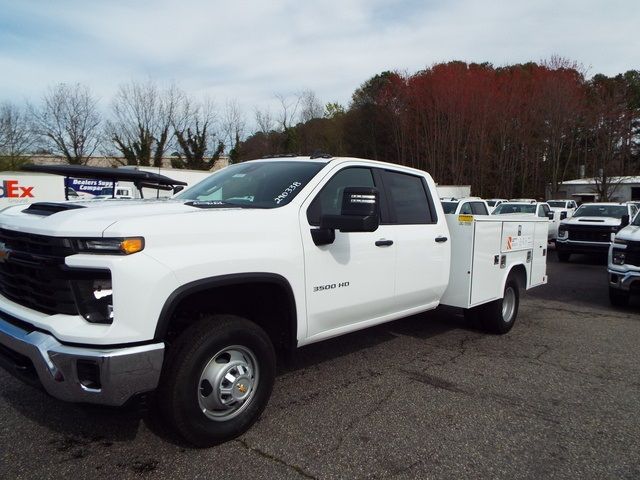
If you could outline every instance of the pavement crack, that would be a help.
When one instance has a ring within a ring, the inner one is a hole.
[[[301,476],[305,478],[312,479],[316,479],[318,478],[307,472],[301,467],[297,465],[288,463],[284,460],[261,449],[257,447],[252,446],[245,440],[241,439],[234,440],[247,450],[257,454],[262,457],[280,465],[282,465],[293,470]]]

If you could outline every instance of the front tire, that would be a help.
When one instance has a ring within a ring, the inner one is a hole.
[[[243,318],[230,315],[211,315],[198,321],[182,333],[171,347],[162,376],[156,399],[163,416],[178,434],[195,446],[208,447],[233,439],[248,430],[259,417],[266,406],[270,397],[275,377],[275,352],[269,337],[258,325]]]
[[[611,287],[609,287],[609,297],[611,305],[618,307],[624,307],[628,306],[629,300],[629,292]]]
[[[478,312],[482,329],[489,333],[496,334],[505,334],[511,330],[516,320],[519,307],[519,289],[517,281],[510,276],[507,280],[503,294],[503,298],[488,303],[479,307]]]

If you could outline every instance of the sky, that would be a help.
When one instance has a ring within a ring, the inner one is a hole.
[[[640,9],[636,0],[421,0],[330,0],[316,1],[290,0],[236,1],[201,0],[0,0],[0,101],[37,101],[49,86],[61,82],[87,84],[106,108],[120,83],[152,79],[162,85],[174,82],[191,95],[209,97],[220,103],[234,98],[244,110],[277,108],[275,95],[292,95],[303,90],[312,90],[322,102],[338,102],[347,106],[354,90],[371,76],[386,70],[413,72],[442,61],[490,62],[497,66],[530,61],[540,61],[557,55],[582,63],[589,76],[598,73],[613,75],[631,69],[640,69]]]

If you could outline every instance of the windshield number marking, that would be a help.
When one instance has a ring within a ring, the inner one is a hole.
[[[293,193],[296,189],[302,185],[302,183],[295,181],[289,186],[280,194],[276,197],[274,198],[275,204],[279,204],[283,201],[288,197],[290,193]]]

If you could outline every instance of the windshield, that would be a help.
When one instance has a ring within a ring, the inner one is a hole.
[[[549,201],[547,202],[550,207],[559,208],[565,208],[566,206],[565,202],[561,201]]]
[[[275,208],[289,203],[297,194],[326,164],[316,162],[287,161],[275,161],[271,162],[249,162],[232,165],[219,171],[187,190],[174,197],[181,200],[191,200],[201,202],[212,202],[211,205],[222,206],[230,205],[251,208]]]
[[[587,204],[580,206],[575,212],[573,216],[576,217],[608,217],[620,219],[623,215],[628,215],[628,210],[626,205],[609,205]]]
[[[494,210],[493,214],[502,214],[521,213],[536,214],[536,204],[522,204],[506,203],[502,203]]]
[[[459,202],[441,202],[444,210],[445,215],[446,214],[451,214],[455,213],[456,208]]]

